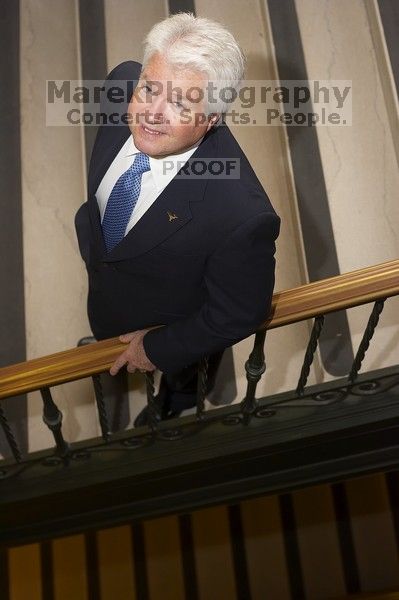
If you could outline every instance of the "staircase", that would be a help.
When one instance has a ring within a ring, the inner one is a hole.
[[[226,407],[204,411],[204,394],[207,369],[206,357],[200,362],[197,409],[195,415],[157,423],[153,374],[146,373],[147,399],[153,419],[148,427],[111,434],[103,400],[98,375],[108,370],[124,346],[116,339],[102,341],[0,369],[0,399],[35,390],[40,390],[43,402],[43,421],[54,437],[55,448],[23,455],[0,404],[0,423],[9,444],[11,457],[0,462],[0,543],[21,543],[147,518],[192,510],[221,503],[234,502],[270,493],[280,493],[318,483],[339,481],[350,476],[394,469],[399,466],[399,366],[360,374],[361,366],[387,299],[399,293],[399,264],[397,260],[274,294],[271,314],[254,337],[253,349],[245,365],[248,384],[245,398],[239,403]],[[370,316],[348,377],[307,387],[308,377],[326,314],[373,302]],[[263,347],[267,330],[307,319],[315,319],[295,390],[256,399],[257,384],[265,371]],[[69,444],[63,436],[61,413],[50,395],[52,386],[92,376],[102,437]]]

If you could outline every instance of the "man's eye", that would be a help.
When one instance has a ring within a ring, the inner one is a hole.
[[[145,94],[145,95],[149,94],[153,94],[153,92],[150,85],[147,83],[143,83],[139,88],[141,94]]]

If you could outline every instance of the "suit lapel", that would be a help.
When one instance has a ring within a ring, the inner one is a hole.
[[[106,254],[106,249],[103,235],[102,231],[100,215],[99,209],[96,197],[93,195],[89,197],[88,202],[89,215],[93,234],[93,239],[96,247],[100,255],[103,256]]]
[[[179,185],[182,181],[176,182],[171,182],[136,224],[123,239],[107,256],[104,260],[112,262],[140,255],[154,247],[172,235],[185,225],[192,219],[192,215],[187,194],[187,186]]]

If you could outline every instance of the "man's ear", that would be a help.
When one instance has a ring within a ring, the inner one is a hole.
[[[214,114],[209,115],[209,118],[207,131],[209,131],[213,125],[214,126],[219,120],[221,115],[217,113],[212,113]]]

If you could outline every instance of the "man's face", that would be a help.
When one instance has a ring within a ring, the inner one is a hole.
[[[177,70],[169,66],[165,59],[158,52],[152,56],[141,75],[128,109],[131,121],[129,126],[132,133],[135,145],[139,150],[154,158],[181,153],[202,138],[212,125],[209,117],[204,114],[204,99],[198,101],[198,88],[204,90],[207,80],[203,74],[189,70]],[[206,98],[205,92],[201,95]]]

